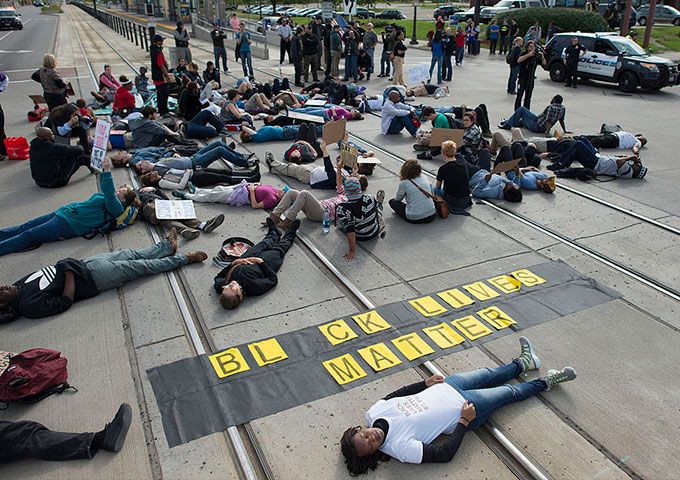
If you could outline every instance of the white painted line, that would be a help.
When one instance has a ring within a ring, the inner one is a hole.
[[[34,82],[34,81],[30,79],[24,80],[12,80],[10,77],[10,84],[26,83],[30,82]],[[85,75],[86,76],[70,77],[63,77],[63,79],[68,80],[78,79],[89,78],[89,76]]]
[[[32,20],[34,19],[32,18],[28,19],[25,23],[24,21],[23,24],[24,26]]]
[[[13,33],[15,32],[13,31],[11,31],[4,35],[5,36],[0,37],[0,41],[4,39]]]

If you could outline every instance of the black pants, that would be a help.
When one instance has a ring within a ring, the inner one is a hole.
[[[158,114],[163,115],[169,113],[168,104],[169,90],[170,86],[166,83],[156,85],[157,97],[157,106]]]
[[[49,111],[51,111],[55,108],[62,105],[66,104],[67,102],[66,96],[64,94],[54,93],[48,93],[44,92],[43,97],[46,101]]]
[[[39,423],[28,421],[11,422],[7,421],[0,421],[0,463],[32,458],[55,461],[81,459],[91,459],[97,451],[91,452],[90,447],[95,433],[67,433],[51,431]]]
[[[260,257],[274,272],[278,272],[283,262],[285,255],[292,245],[296,236],[295,232],[287,232],[280,238],[277,229],[270,229],[264,239],[260,242],[252,247],[239,258]]]
[[[598,149],[603,148],[617,148],[619,145],[619,139],[617,135],[611,134],[603,134],[599,135],[585,135],[585,139],[586,137],[594,147]]]
[[[292,60],[290,57],[290,41],[286,41],[282,39],[281,38],[280,45],[280,63],[281,65],[284,61],[287,52],[290,61],[291,61],[292,64]]]
[[[404,202],[397,200],[393,198],[389,200],[389,204],[393,211],[400,217],[410,223],[419,224],[428,223],[434,220],[436,213],[428,217],[423,218],[415,220],[407,218],[406,213],[406,205]]]
[[[313,145],[317,142],[318,137],[317,126],[311,123],[303,123],[300,127],[297,135],[294,141],[302,140],[307,142]]]
[[[493,38],[495,39],[490,39],[490,54],[495,54],[496,52],[496,47],[498,40],[499,39]]]
[[[327,89],[329,98],[334,105],[339,105],[343,102],[347,104],[353,99],[348,88],[346,84],[335,84],[333,85],[329,85]]]
[[[49,183],[35,183],[39,186],[45,188],[57,188],[62,187],[68,184],[71,178],[81,166],[89,166],[90,162],[90,157],[83,153],[79,153],[56,159],[59,164],[58,169]]]
[[[525,151],[524,147],[521,142],[513,142],[512,145],[503,145],[500,149],[498,153],[494,162],[494,167],[500,163],[509,162],[516,159],[520,158],[519,167],[521,168],[527,166],[527,160],[525,155]]]
[[[567,62],[566,67],[566,86],[576,85],[577,81],[577,70],[579,62],[575,61],[576,62]]]
[[[524,96],[523,106],[530,110],[531,98],[533,92],[534,84],[534,78],[526,79],[520,78],[518,83],[518,87],[517,94],[515,102],[515,111],[521,106],[522,102],[522,97]]]
[[[244,179],[250,183],[258,182],[260,178],[259,168],[248,170],[230,172],[223,169],[203,168],[199,170],[195,170],[192,176],[191,181],[194,185],[200,188],[222,184],[227,184],[232,185],[240,183]]]
[[[0,155],[7,155],[6,146],[5,148],[4,140],[6,137],[5,128],[5,119],[4,112],[1,105],[0,106]]]
[[[294,66],[295,74],[295,85],[298,86],[301,84],[301,79],[303,72],[303,64],[302,60],[297,60],[293,62]]]
[[[184,140],[174,135],[168,134],[158,134],[153,136],[151,141],[148,146],[159,146],[165,141],[175,144],[183,144]]]

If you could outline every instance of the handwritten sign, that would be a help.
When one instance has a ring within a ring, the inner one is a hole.
[[[109,137],[111,127],[110,123],[98,118],[95,130],[95,134],[92,149],[90,165],[99,172],[103,171],[102,164],[106,153]]]
[[[0,374],[1,374],[8,368],[10,359],[14,354],[10,352],[0,351]]]
[[[155,200],[155,212],[158,220],[172,220],[195,219],[196,215],[193,202],[192,200]]]
[[[354,147],[347,143],[343,143],[341,146],[341,159],[344,165],[351,169],[355,169],[357,165],[358,152],[358,148]]]
[[[422,64],[415,66],[408,69],[409,82],[412,84],[418,84],[423,82],[427,82],[430,78],[429,70],[429,66],[426,64]]]

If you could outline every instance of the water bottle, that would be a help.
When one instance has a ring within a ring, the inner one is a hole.
[[[330,215],[327,207],[324,207],[324,214],[322,223],[323,227],[323,233],[327,235],[330,231],[331,225]]]

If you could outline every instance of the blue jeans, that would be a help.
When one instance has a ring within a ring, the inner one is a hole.
[[[412,135],[410,136],[415,136],[417,129],[413,123],[410,116],[395,116],[392,120],[387,133],[390,134],[394,134],[398,133],[404,128]]]
[[[542,132],[537,125],[537,116],[532,112],[523,106],[520,106],[513,114],[511,117],[506,120],[506,123],[512,127],[525,127],[533,132]]]
[[[455,50],[455,57],[456,65],[461,65],[463,61],[464,55],[464,46],[460,46],[460,47],[457,46]]]
[[[374,49],[372,48],[368,49],[365,49],[366,53],[368,54],[371,59],[371,62],[370,73],[373,73],[374,71]]]
[[[508,82],[507,91],[511,93],[515,93],[517,88],[517,80],[519,72],[519,66],[515,66],[510,68],[510,73]]]
[[[476,418],[468,425],[468,430],[475,429],[485,422],[492,414],[504,406],[527,399],[548,388],[544,381],[539,379],[514,385],[504,384],[519,375],[522,371],[518,359],[509,364],[492,369],[484,368],[474,371],[457,374],[446,377],[445,382],[457,390],[469,403],[473,403],[476,411]]]
[[[573,161],[577,161],[587,168],[594,169],[598,161],[597,151],[586,137],[581,136],[578,140],[570,145],[562,154],[559,161],[560,168],[566,168],[570,167]]]
[[[184,253],[175,254],[168,240],[164,240],[159,243],[140,250],[126,249],[97,255],[83,260],[91,274],[95,285],[99,292],[120,287],[125,283],[139,278],[169,271],[177,268],[188,263],[187,257]]]
[[[254,76],[253,72],[251,51],[241,51],[240,54],[244,76],[248,76],[248,68],[250,72],[250,76]]]
[[[66,221],[53,212],[32,220],[21,225],[0,230],[0,255],[11,253],[24,249],[36,244],[56,241],[76,237],[76,234]]]
[[[283,135],[283,140],[295,140],[299,131],[300,126],[294,125],[296,126],[284,126],[282,127]]]
[[[218,159],[223,158],[236,165],[243,167],[247,167],[247,157],[242,154],[235,151],[221,141],[215,141],[202,149],[192,156],[192,163],[195,169],[197,167],[205,168]]]
[[[431,60],[431,64],[429,70],[430,82],[432,78],[432,73],[434,69],[435,64],[437,64],[437,83],[441,85],[442,79],[442,68],[443,56],[432,56]]]
[[[329,121],[325,108],[321,107],[303,107],[301,108],[291,108],[289,110],[301,113],[305,113],[311,115],[323,117],[325,121]]]
[[[390,52],[383,50],[381,57],[381,75],[391,75],[390,71],[393,66],[392,62],[390,62],[389,58]]]
[[[202,110],[191,119],[186,129],[186,136],[189,138],[202,139],[215,137],[218,133],[222,131],[224,125],[217,118],[213,113],[207,110]]]
[[[220,66],[219,59],[222,58],[223,72],[228,70],[227,60],[226,47],[214,47],[215,68],[219,70],[220,69],[219,64]]]
[[[450,55],[444,55],[443,60],[442,75],[445,81],[451,81],[452,77],[452,56]]]
[[[351,74],[355,82],[358,81],[358,66],[357,68],[358,55],[345,55],[345,76],[343,80],[348,80]]]

